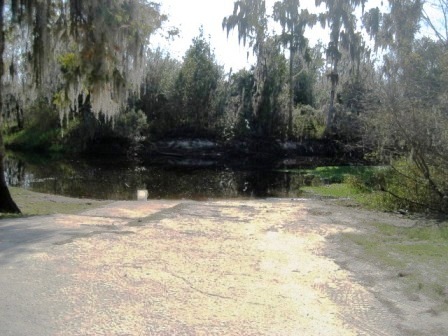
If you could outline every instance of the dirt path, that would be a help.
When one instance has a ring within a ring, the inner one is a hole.
[[[354,257],[346,256],[345,261],[351,266],[342,268],[335,262],[343,253],[331,237],[338,234],[359,229],[374,214],[325,204],[313,200],[261,200],[257,201],[176,202],[172,201],[119,202],[78,215],[59,215],[2,221],[0,229],[0,335],[327,335],[422,335],[431,328],[411,327],[412,317],[383,299],[388,293],[373,290],[373,286],[363,282],[368,274],[354,274],[353,268],[366,273],[376,270],[365,264],[356,265]],[[415,315],[419,312],[415,302]]]

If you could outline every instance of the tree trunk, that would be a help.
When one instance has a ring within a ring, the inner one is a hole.
[[[334,62],[334,65],[331,74],[330,73],[331,86],[330,101],[329,108],[327,116],[326,125],[326,131],[327,135],[329,135],[333,134],[334,129],[334,125],[335,109],[334,105],[336,93],[336,89],[338,84],[339,79],[338,70],[338,62],[337,58]]]
[[[0,213],[20,213],[20,211],[14,201],[13,201],[6,183],[6,180],[4,170],[4,164],[5,150],[3,141],[2,130],[1,117],[0,120]],[[3,57],[5,40],[4,27],[4,0],[0,0],[0,111],[2,111],[2,103],[3,103],[1,94],[2,90],[2,79],[4,72],[4,66]]]
[[[294,42],[291,40],[290,52],[289,69],[289,91],[288,122],[288,138],[291,139],[293,135],[293,114],[294,96],[293,87],[294,83],[293,78],[293,65],[294,49],[292,43]]]
[[[0,158],[0,213],[20,213],[20,210],[13,200],[11,196],[8,188],[6,182],[4,171],[3,156],[4,158],[4,151],[5,150],[1,149]],[[0,136],[1,138],[1,133]]]
[[[16,109],[16,118],[17,126],[18,130],[23,130],[24,126],[24,117],[22,108],[20,107],[18,103],[17,102]]]
[[[264,103],[264,89],[265,81],[266,77],[264,68],[265,68],[264,60],[262,59],[265,55],[260,55],[261,51],[258,56],[257,63],[255,71],[255,79],[254,83],[255,87],[255,91],[252,98],[253,113],[254,123],[255,129],[257,136],[265,136],[264,125],[266,121],[262,112],[262,108]]]
[[[326,130],[331,133],[333,126],[334,113],[335,109],[334,104],[336,89],[336,85],[332,83],[332,86],[330,96],[330,102],[328,111],[327,115],[326,126]]]

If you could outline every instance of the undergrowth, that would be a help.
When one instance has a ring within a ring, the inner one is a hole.
[[[300,170],[304,177],[304,186],[300,189],[304,194],[343,199],[348,199],[363,207],[373,210],[388,211],[392,211],[400,209],[400,205],[387,193],[382,190],[382,177],[388,169],[381,166],[363,167],[341,166],[339,167],[321,167],[311,170]]]

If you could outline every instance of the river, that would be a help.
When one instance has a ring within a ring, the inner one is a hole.
[[[281,164],[274,164],[264,168],[255,167],[209,166],[201,164],[185,164],[179,165],[167,164],[145,165],[135,160],[119,161],[115,159],[54,159],[47,157],[26,155],[15,153],[9,153],[5,161],[7,181],[8,185],[21,187],[34,191],[74,197],[110,200],[131,200],[136,199],[137,189],[146,189],[150,199],[188,199],[199,200],[221,198],[254,198],[277,197],[297,197],[302,180],[302,175],[281,171]]]

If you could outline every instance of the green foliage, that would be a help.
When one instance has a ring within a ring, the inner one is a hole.
[[[294,128],[293,134],[296,138],[301,139],[312,139],[321,138],[323,134],[325,127],[325,123],[323,114],[319,111],[315,110],[312,106],[306,105],[298,105],[294,111],[293,117],[294,123],[293,121]]]
[[[78,141],[84,143],[100,134],[112,134],[132,139],[141,135],[159,137],[181,134],[215,136],[227,139],[238,137],[269,137],[283,139],[291,136],[299,140],[323,137],[326,124],[323,113],[329,106],[333,115],[331,121],[335,139],[345,142],[352,148],[362,140],[363,149],[374,144],[383,158],[392,156],[411,157],[423,177],[442,184],[446,174],[440,167],[445,165],[446,149],[446,88],[448,84],[446,47],[427,38],[413,42],[419,6],[406,2],[401,8],[398,3],[391,4],[391,12],[387,15],[375,10],[365,15],[365,25],[373,37],[390,42],[391,49],[384,64],[386,81],[382,81],[371,56],[357,32],[355,9],[365,4],[364,0],[336,1],[318,0],[315,5],[324,5],[326,9],[319,17],[321,22],[330,28],[330,42],[325,48],[321,44],[309,49],[303,34],[307,25],[314,24],[317,18],[306,11],[300,11],[298,0],[282,0],[275,3],[271,17],[280,23],[282,34],[270,37],[267,31],[268,14],[264,0],[235,1],[233,12],[222,21],[227,33],[237,28],[240,42],[252,48],[258,60],[252,69],[240,71],[224,79],[221,67],[216,64],[212,49],[202,32],[193,41],[182,62],[174,60],[160,50],[148,51],[148,36],[161,26],[166,17],[160,13],[159,5],[139,0],[108,2],[99,0],[88,2],[56,2],[22,3],[12,10],[14,21],[8,22],[9,44],[14,38],[13,26],[18,22],[44,35],[50,41],[48,50],[58,46],[51,63],[55,81],[49,84],[49,92],[55,92],[52,103],[65,112],[64,144]],[[84,99],[80,99],[80,91],[83,97],[90,96],[89,109],[102,110],[101,116],[115,110],[115,130],[107,117],[95,122],[94,114],[82,112]],[[48,10],[48,25],[34,27],[33,15]],[[403,13],[410,13],[412,21],[404,29],[397,26]],[[52,117],[38,116],[42,123],[50,122],[48,129],[58,137]],[[324,48],[327,54],[330,82],[325,82]],[[130,86],[135,89],[141,84],[141,95],[128,96]],[[42,47],[36,45],[39,60],[47,57]],[[446,197],[446,186],[440,185],[433,189]],[[23,62],[28,50],[8,55],[11,59],[21,54]],[[27,123],[38,125],[31,113],[25,118]],[[136,65],[147,64],[146,71],[134,71]],[[121,100],[128,103],[124,114],[122,106],[114,103]],[[22,142],[40,138],[34,134]],[[387,99],[381,96],[381,91],[391,94]],[[17,73],[17,66],[12,65],[10,71]],[[66,11],[67,17],[59,17],[62,10]],[[398,89],[385,85],[394,82]],[[375,139],[367,139],[369,134],[376,134]],[[147,62],[139,62],[147,55]],[[414,135],[424,128],[419,136]]]
[[[148,53],[146,76],[142,88],[142,92],[140,98],[136,102],[133,108],[142,110],[147,117],[149,128],[147,135],[155,138],[162,137],[171,130],[177,128],[177,117],[180,112],[177,106],[175,86],[182,64],[163,52],[159,49]]]
[[[59,115],[56,109],[45,99],[40,99],[31,106],[26,113],[27,114],[27,118],[25,122],[25,127],[43,131],[50,130],[59,127]]]
[[[347,184],[337,183],[338,184],[324,185],[310,186],[306,187],[302,187],[301,190],[307,193],[313,194],[326,197],[341,198],[348,198],[353,196],[359,193],[359,191]]]
[[[445,94],[448,83],[448,71],[447,64],[448,50],[445,44],[435,42],[428,38],[422,38],[414,42],[413,48],[412,52],[409,52],[400,64],[402,68],[402,80],[401,84],[408,95],[419,100],[419,103],[427,106],[431,106],[440,101],[440,96]]]
[[[198,131],[210,130],[216,124],[217,116],[216,112],[212,109],[214,100],[222,74],[222,68],[216,64],[214,55],[209,44],[206,40],[201,29],[200,35],[193,39],[191,47],[187,51],[181,68],[175,84],[175,96],[177,107],[177,127],[191,129]]]
[[[336,166],[332,167],[321,167],[311,170],[301,170],[300,173],[304,175],[304,186],[300,189],[307,193],[328,197],[351,199],[363,207],[370,209],[384,211],[392,211],[406,209],[405,205],[383,189],[385,176],[390,174],[390,168],[379,166],[368,167],[346,166]]]
[[[413,161],[409,159],[394,160],[391,169],[387,170],[381,178],[382,182],[382,188],[394,199],[396,206],[413,211],[435,210],[444,212],[447,211],[447,200],[443,195],[448,191],[448,182],[446,173],[444,167],[429,167],[431,175],[429,180]]]
[[[123,0],[111,1],[97,0],[87,1],[72,0],[70,1],[13,1],[8,9],[7,20],[1,30],[6,30],[12,35],[21,37],[9,39],[7,49],[14,51],[8,56],[11,63],[11,76],[7,79],[12,82],[20,81],[23,86],[11,85],[15,90],[21,90],[20,94],[27,98],[31,96],[28,91],[33,92],[32,88],[36,86],[50,96],[51,92],[60,92],[55,97],[54,103],[66,112],[78,102],[77,97],[86,92],[90,93],[92,107],[95,112],[111,115],[118,113],[122,105],[126,103],[130,89],[138,90],[143,73],[143,58],[147,49],[150,35],[160,28],[167,17],[160,13],[160,4],[139,0]]]
[[[60,148],[58,145],[60,132],[57,130],[51,130],[43,131],[36,129],[25,129],[7,136],[5,138],[5,144],[7,147],[30,151],[34,150],[38,150],[43,151],[51,149],[55,150],[59,150]]]
[[[229,36],[230,31],[236,28],[238,31],[238,41],[244,45],[244,47],[249,39],[249,47],[253,48],[254,53],[260,56],[266,35],[267,26],[266,5],[265,0],[243,0],[234,2],[234,9],[232,14],[224,18],[222,24],[223,30],[224,28]]]
[[[384,94],[380,96],[382,102],[377,112],[369,120],[376,149],[385,158],[390,162],[393,168],[384,178],[384,188],[396,201],[401,207],[414,211],[426,210],[448,212],[448,131],[448,124],[446,91],[448,74],[448,69],[446,61],[447,49],[443,44],[425,39],[405,43],[402,48],[398,45],[394,46],[395,52],[390,54],[385,65],[388,81],[383,83]],[[408,50],[411,45],[413,50]]]
[[[253,116],[252,96],[254,85],[254,76],[253,71],[249,71],[245,69],[241,69],[237,73],[231,74],[230,79],[229,77],[227,99],[225,113],[221,119],[221,123],[222,135],[224,139],[231,139],[237,137],[245,137],[252,134]]]
[[[116,118],[114,127],[114,131],[119,135],[123,137],[128,139],[137,140],[142,137],[142,135],[147,133],[148,125],[146,115],[140,110],[130,110],[119,114]]]
[[[282,97],[287,79],[287,63],[285,58],[281,51],[280,46],[272,39],[268,39],[265,44],[264,79],[263,85],[260,92],[254,92],[254,99],[256,102],[256,114],[253,120],[254,131],[257,136],[270,137],[284,137],[286,121],[286,100]]]
[[[294,104],[299,105],[306,105],[315,106],[316,101],[315,92],[315,85],[317,78],[317,70],[312,68],[312,64],[305,66],[301,62],[297,62],[297,66],[295,69],[296,75],[294,76],[293,87],[293,98]]]
[[[309,13],[307,9],[300,10],[300,0],[283,0],[275,2],[273,10],[274,10],[273,17],[277,22],[279,22],[282,28],[282,32],[281,39],[284,45],[288,46],[291,52],[290,56],[294,57],[294,53],[298,51],[303,51],[307,47],[308,41],[304,36],[305,28],[314,26],[317,20],[317,15]]]
[[[31,106],[25,113],[27,116],[23,129],[16,132],[9,133],[5,139],[5,144],[10,147],[25,150],[37,150],[44,151],[49,149],[57,151],[61,149],[60,145],[61,135],[59,124],[59,114],[49,102],[44,99],[40,99]]]
[[[361,204],[370,208],[388,211],[400,210],[417,211],[433,210],[438,211],[444,211],[445,202],[431,187],[423,176],[419,175],[419,170],[410,160],[397,160],[392,167],[320,167],[305,173],[312,178],[307,178],[315,187],[303,190],[307,191],[311,191],[320,195],[338,197],[352,197]],[[435,181],[439,184],[443,184],[447,181],[444,177],[443,181]],[[323,182],[331,184],[322,186]],[[316,184],[316,178],[321,182]]]
[[[75,53],[71,52],[66,52],[68,53],[63,54],[58,57],[58,63],[60,64],[61,70],[65,77],[69,80],[73,80],[77,79],[75,77],[80,75],[80,71],[81,61],[79,57],[80,56]]]
[[[402,209],[390,195],[384,192],[376,190],[370,190],[364,186],[359,178],[355,178],[349,177],[345,183],[338,183],[326,185],[322,185],[321,180],[313,180],[313,185],[301,187],[300,190],[306,194],[341,199],[342,205],[347,204],[351,206],[356,205],[371,210],[390,212]]]
[[[387,168],[379,166],[323,166],[321,167],[317,167],[313,169],[308,169],[286,170],[289,172],[312,175],[322,180],[324,180],[328,183],[343,183],[348,176],[358,177],[367,184],[371,180],[375,178],[376,175],[382,172]]]
[[[331,64],[331,70],[327,73],[327,77],[331,83],[330,97],[326,125],[328,134],[334,133],[334,126],[336,90],[339,83],[340,75],[339,66],[342,56],[341,50],[348,51],[350,56],[350,64],[353,66],[360,63],[363,46],[361,34],[355,30],[357,21],[354,13],[356,8],[360,6],[364,7],[366,0],[351,0],[347,1],[331,0],[315,0],[316,7],[324,4],[327,10],[319,15],[319,21],[324,29],[327,25],[330,29],[330,40],[326,49],[327,59]]]
[[[366,182],[366,177],[364,177],[357,175],[353,175],[349,174],[351,175],[345,175],[343,180],[345,184],[349,185],[351,187],[355,190],[362,192],[366,192],[371,190],[368,186],[368,182]]]
[[[300,4],[299,0],[285,0],[281,1],[277,1],[274,5],[274,11],[273,16],[275,21],[279,22],[282,28],[282,33],[280,37],[280,40],[285,47],[289,47],[289,89],[288,112],[288,137],[293,137],[293,114],[294,104],[296,100],[295,94],[298,90],[294,90],[300,85],[299,81],[294,80],[295,74],[295,61],[298,55],[300,62],[303,58],[308,61],[306,49],[308,48],[308,40],[304,35],[306,26],[312,26],[316,23],[317,17],[315,14],[310,14],[307,9],[299,11]]]

